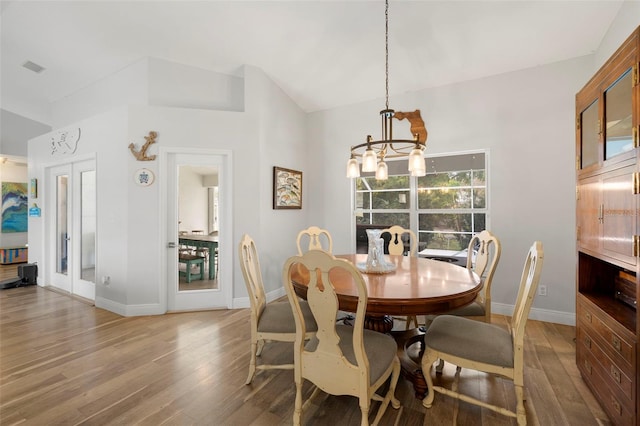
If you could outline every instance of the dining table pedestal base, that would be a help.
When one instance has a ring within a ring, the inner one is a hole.
[[[424,337],[425,333],[420,328],[408,329],[410,330],[394,331],[390,333],[396,341],[398,352],[397,351],[401,366],[401,373],[404,378],[412,383],[414,388],[415,398],[422,400],[427,395],[427,386],[425,378],[422,371],[421,361],[424,349]]]
[[[364,321],[364,328],[382,333],[390,333],[393,328],[393,317],[386,315],[366,315]]]

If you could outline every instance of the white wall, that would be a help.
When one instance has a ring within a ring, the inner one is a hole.
[[[308,191],[307,180],[310,174],[310,164],[320,160],[310,155],[306,124],[306,115],[297,105],[258,68],[246,66],[245,71],[245,100],[246,110],[250,117],[256,117],[257,126],[255,130],[257,145],[246,146],[241,152],[248,153],[248,149],[257,149],[256,158],[242,156],[236,157],[237,166],[242,172],[242,180],[246,182],[245,190],[236,189],[236,198],[239,202],[234,211],[234,217],[243,216],[244,227],[235,226],[238,232],[234,241],[239,242],[241,235],[246,232],[255,240],[259,253],[266,293],[276,290],[284,296],[281,279],[282,267],[288,257],[297,252],[295,241],[299,231],[313,224],[308,219],[311,211],[309,201],[317,195]],[[302,210],[272,210],[273,182],[272,178],[274,166],[278,166],[303,171],[303,195]],[[244,288],[241,295],[247,295]],[[236,273],[241,274],[238,266]]]
[[[26,162],[27,150],[27,141],[34,137],[50,131],[51,127],[0,108],[0,155],[5,156],[14,156],[25,157]]]
[[[548,290],[548,296],[536,298],[533,311],[547,320],[568,323],[574,322],[575,304],[575,167],[574,95],[591,76],[591,57],[583,57],[572,60],[468,82],[420,91],[390,98],[390,106],[398,111],[420,109],[428,131],[427,154],[432,154],[487,149],[489,157],[489,228],[501,239],[503,250],[492,288],[495,312],[511,313],[526,253],[534,240],[542,240],[545,251],[545,262],[542,279]],[[378,130],[378,112],[384,103],[380,100],[310,115],[309,144],[319,150],[312,155],[328,159],[321,171],[313,174],[310,191],[321,196],[314,198],[314,220],[334,234],[334,251],[338,253],[354,251],[353,224],[351,217],[351,182],[345,178],[345,168],[350,146],[365,140],[365,135]]]
[[[636,0],[627,0],[623,2],[620,10],[606,34],[594,56],[593,75],[601,67],[618,48],[640,24],[640,1]]]
[[[236,111],[240,112],[244,110],[244,80],[240,77],[227,75],[180,64],[170,62],[154,58],[149,58],[149,105],[161,106],[230,111]]]
[[[128,110],[124,107],[86,119],[70,126],[30,140],[28,149],[29,163],[29,178],[37,178],[39,186],[38,195],[38,205],[41,209],[41,217],[29,217],[29,254],[31,262],[37,262],[39,267],[38,283],[42,285],[47,282],[49,273],[46,260],[49,253],[45,245],[44,234],[46,221],[53,212],[48,211],[47,202],[56,196],[48,191],[45,171],[47,167],[96,157],[97,205],[96,250],[97,262],[96,277],[110,274],[111,282],[110,286],[96,285],[96,306],[102,306],[105,299],[118,306],[126,306],[128,302],[128,293],[139,283],[129,283],[126,265],[130,256],[130,225],[128,221],[129,200],[126,189],[133,183],[133,179],[124,165],[129,163],[132,156],[127,148],[129,141],[138,140],[141,135],[128,135]],[[72,154],[52,154],[50,147],[50,137],[63,130],[77,129],[81,128],[81,135],[76,152]]]
[[[144,58],[121,70],[80,90],[73,94],[52,103],[52,128],[58,129],[124,105],[146,105],[148,101],[148,80],[149,60]]]
[[[52,103],[53,128],[59,128],[89,117],[102,113],[123,105],[148,105],[231,111],[243,111],[243,78],[226,75],[154,58],[143,58],[115,73],[106,77],[67,97]]]

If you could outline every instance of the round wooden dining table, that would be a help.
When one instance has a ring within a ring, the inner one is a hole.
[[[386,259],[395,266],[395,270],[384,274],[362,272],[368,293],[366,328],[392,334],[398,343],[398,355],[401,361],[403,376],[413,382],[416,397],[422,399],[426,392],[426,383],[420,367],[421,345],[424,335],[422,330],[393,331],[393,316],[424,315],[443,313],[469,304],[474,301],[483,284],[479,276],[469,269],[443,261],[417,257],[386,255]],[[357,289],[350,275],[336,269],[330,275],[337,293],[340,309],[347,312],[356,312],[358,298]],[[305,268],[295,269],[291,271],[291,278],[297,295],[306,299],[308,272]],[[335,255],[357,265],[366,264],[367,254]]]

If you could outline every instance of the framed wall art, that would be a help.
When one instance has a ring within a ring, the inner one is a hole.
[[[2,182],[1,186],[2,194],[2,206],[1,225],[2,233],[12,233],[27,232],[28,228],[27,205],[28,207],[27,187],[27,183],[6,182]]]
[[[273,171],[273,209],[302,209],[302,172],[290,169],[274,166]]]

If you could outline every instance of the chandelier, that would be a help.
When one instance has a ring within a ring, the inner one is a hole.
[[[347,165],[347,178],[353,178],[361,176],[357,158],[361,158],[362,164],[362,172],[375,172],[376,180],[386,180],[388,176],[388,168],[384,159],[408,157],[408,169],[411,176],[424,176],[426,172],[426,166],[423,154],[426,147],[427,132],[419,110],[411,112],[397,112],[389,108],[389,83],[388,8],[388,0],[385,0],[385,107],[380,113],[382,138],[374,141],[371,135],[367,135],[366,142],[351,147],[351,155]],[[410,123],[410,130],[414,137],[413,139],[393,139],[393,118],[401,120],[406,118]]]

